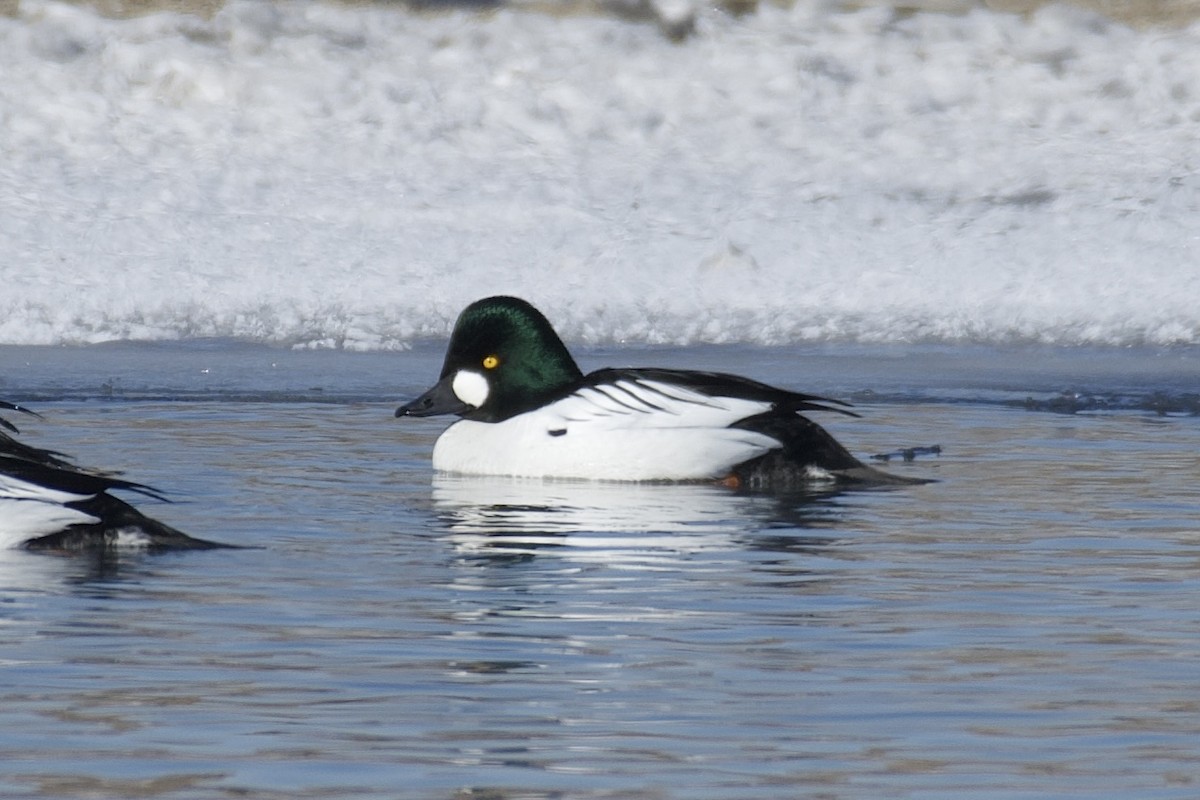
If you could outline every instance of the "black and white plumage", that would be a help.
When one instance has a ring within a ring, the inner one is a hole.
[[[629,481],[722,481],[734,486],[764,489],[797,489],[817,483],[894,484],[922,482],[894,476],[863,464],[803,412],[832,411],[856,417],[841,402],[782,389],[739,376],[721,373],[651,368],[602,369],[584,376],[547,320],[533,306],[515,297],[493,297],[473,303],[462,313],[453,332],[439,383],[397,411],[397,416],[426,416],[449,413],[462,417],[439,437],[432,457],[436,470],[468,474]]]
[[[61,453],[31,446],[13,437],[20,432],[11,421],[0,416],[0,549],[19,548],[34,550],[68,551],[130,547],[152,550],[179,549],[204,549],[227,546],[191,537],[147,516],[110,492],[125,491],[160,500],[167,499],[153,487],[123,479],[113,474],[79,467]],[[31,411],[11,402],[0,401],[0,410],[38,416]]]

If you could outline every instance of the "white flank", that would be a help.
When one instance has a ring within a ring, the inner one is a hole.
[[[20,500],[0,495],[0,549],[9,549],[18,547],[31,539],[58,532],[71,524],[90,524],[99,520],[85,513],[56,504],[31,500]]]
[[[468,474],[630,481],[715,479],[726,476],[732,467],[780,446],[778,441],[763,434],[727,426],[770,408],[770,403],[723,397],[710,397],[684,387],[652,381],[622,380],[615,384],[586,388],[546,407],[494,424],[463,420],[444,431],[434,448],[433,463],[436,470]]]
[[[96,523],[97,519],[83,512],[65,507],[63,503],[84,500],[91,496],[52,489],[8,475],[0,474],[0,548],[11,548],[19,546],[30,539],[58,532],[68,525]]]

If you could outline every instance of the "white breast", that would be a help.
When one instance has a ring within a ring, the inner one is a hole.
[[[763,434],[727,426],[769,409],[770,403],[732,398],[710,397],[680,386],[653,381],[622,380],[614,384],[586,388],[549,406],[495,424],[462,420],[445,431],[434,446],[433,463],[436,470],[468,474],[634,481],[715,479],[727,476],[732,467],[781,446],[777,440]]]

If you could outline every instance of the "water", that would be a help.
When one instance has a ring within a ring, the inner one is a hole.
[[[855,398],[865,418],[824,420],[854,452],[864,455],[911,445],[942,444],[943,454],[887,468],[939,482],[903,490],[776,498],[738,495],[714,487],[597,485],[432,477],[427,461],[440,421],[391,419],[395,403],[431,382],[440,362],[439,342],[404,353],[295,352],[225,341],[84,348],[0,348],[5,397],[36,400],[46,419],[23,424],[26,438],[169,489],[179,502],[142,508],[196,536],[249,545],[252,549],[96,560],[4,552],[0,580],[0,793],[8,797],[703,798],[854,797],[1195,797],[1199,756],[1200,511],[1193,486],[1200,469],[1198,416],[1137,408],[1136,397],[1184,397],[1196,351],[811,347],[591,348],[579,354],[586,368],[608,363],[675,364],[787,377],[786,384]],[[1064,395],[1129,399],[1128,408],[1059,413],[1024,406]]]

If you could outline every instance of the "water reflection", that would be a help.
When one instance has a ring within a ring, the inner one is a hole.
[[[123,584],[145,576],[147,568],[141,555],[102,550],[63,554],[31,552],[17,549],[2,549],[0,553],[0,600],[7,601],[26,594],[59,594],[65,591],[82,596],[106,594],[113,585]]]
[[[839,580],[849,548],[839,547],[857,517],[854,500],[834,494],[782,497],[741,494],[716,486],[622,484],[437,476],[432,491],[434,513],[444,541],[453,545],[438,606],[450,628],[437,647],[453,653],[441,675],[466,721],[440,733],[455,765],[477,773],[514,768],[553,780],[567,774],[635,782],[641,770],[690,769],[698,753],[719,751],[732,727],[753,738],[770,739],[779,708],[792,708],[809,687],[810,630],[823,630],[856,599],[847,600]],[[550,796],[524,789],[519,796]]]
[[[651,567],[657,558],[750,546],[792,550],[829,545],[844,515],[835,492],[782,496],[739,494],[718,486],[690,484],[633,484],[443,475],[434,477],[432,496],[436,515],[460,553],[499,557],[554,552],[579,560],[627,561]]]

